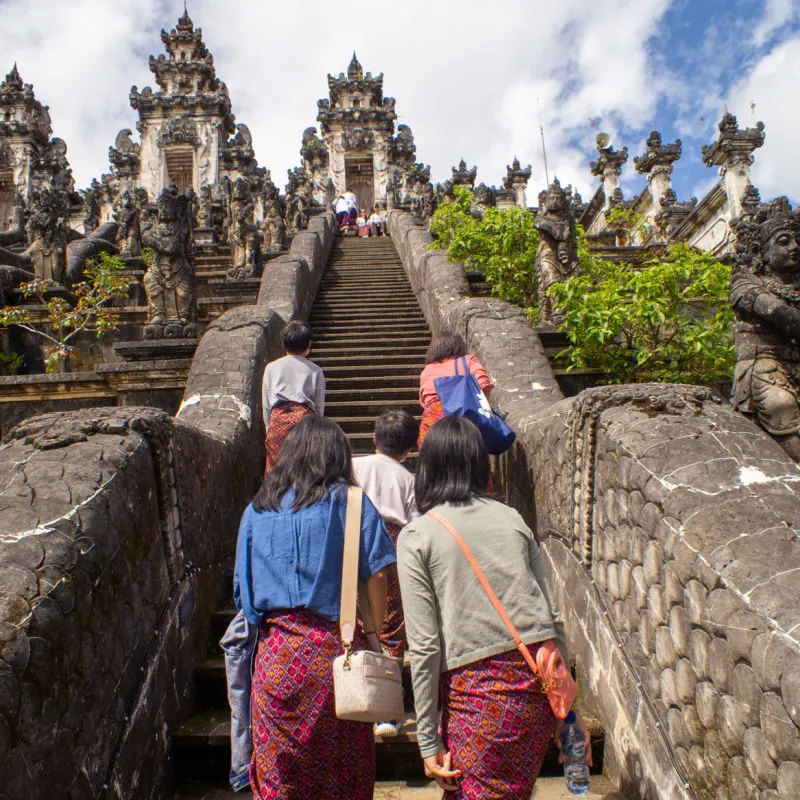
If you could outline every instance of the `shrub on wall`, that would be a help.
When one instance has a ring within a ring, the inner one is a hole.
[[[550,288],[550,294],[564,318],[562,328],[569,336],[570,346],[566,352],[567,369],[590,368],[605,372],[610,383],[657,382],[704,383],[731,377],[735,360],[733,337],[733,314],[729,304],[730,268],[708,255],[680,242],[669,247],[665,257],[648,261],[639,269],[623,264],[593,258],[585,247],[581,248],[582,274]]]
[[[470,212],[474,201],[473,192],[457,185],[454,189],[455,200],[442,203],[433,216],[429,229],[435,240],[431,245],[431,249],[445,248],[449,261],[461,261],[484,273],[492,288],[492,294],[500,299],[520,305],[532,321],[538,317],[535,266],[535,258],[539,240],[532,213],[526,209],[517,207],[503,209],[488,208],[480,219]]]

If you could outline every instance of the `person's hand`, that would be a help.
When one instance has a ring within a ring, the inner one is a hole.
[[[585,761],[589,767],[593,766],[590,734],[587,726],[578,709],[573,708],[576,718],[575,725],[583,731],[584,737]],[[563,763],[565,759],[563,753],[560,748],[560,735],[565,723],[563,720],[557,720],[553,737],[556,743],[559,747],[558,763]]]
[[[444,791],[457,791],[457,787],[456,780],[461,774],[460,770],[455,770],[451,769],[451,753],[441,749],[436,755],[423,758],[425,775],[430,778],[433,778]]]

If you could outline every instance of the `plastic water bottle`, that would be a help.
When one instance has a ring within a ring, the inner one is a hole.
[[[564,758],[564,772],[566,787],[571,794],[580,796],[588,794],[590,787],[589,768],[586,762],[584,731],[577,723],[575,713],[571,710],[564,721],[559,738],[561,750]]]

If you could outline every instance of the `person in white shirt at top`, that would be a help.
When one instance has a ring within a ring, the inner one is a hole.
[[[407,412],[402,410],[387,410],[376,419],[374,431],[375,454],[353,458],[354,477],[381,516],[390,538],[395,545],[400,530],[418,516],[414,492],[414,476],[401,464],[415,446],[420,424]],[[392,656],[401,661],[407,646],[400,590],[396,567],[392,565],[387,570],[387,609],[380,637],[384,649]],[[395,736],[398,732],[396,721],[378,722],[374,728],[378,736]]]
[[[262,382],[262,406],[266,431],[265,444],[266,453],[265,476],[272,469],[289,430],[308,414],[323,416],[326,382],[321,368],[307,359],[311,348],[312,332],[308,323],[293,319],[281,332],[286,355],[269,363],[265,369]]]
[[[386,216],[380,211],[380,206],[376,204],[368,220],[369,234],[371,236],[375,235],[376,236],[384,235],[386,232]]]

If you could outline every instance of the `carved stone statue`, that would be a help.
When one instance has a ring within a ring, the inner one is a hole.
[[[576,228],[571,206],[571,191],[564,190],[556,178],[548,188],[539,195],[539,209],[535,218],[535,224],[540,234],[540,241],[536,256],[536,271],[539,308],[539,326],[557,326],[561,321],[561,316],[553,310],[552,303],[546,291],[554,284],[565,281],[579,271]]]
[[[30,245],[25,253],[30,259],[30,263],[36,278],[63,283],[65,276],[67,242],[69,237],[68,202],[65,193],[53,190],[45,185],[35,193],[26,225],[26,233]]]
[[[255,204],[248,181],[240,177],[233,184],[230,207],[231,218],[228,234],[228,240],[232,250],[233,267],[227,272],[230,278],[237,279],[252,277],[256,274],[258,267],[259,239],[258,230],[254,218]]]
[[[155,251],[155,260],[145,274],[143,281],[148,301],[148,320],[144,330],[144,339],[173,338],[190,338],[196,336],[196,286],[193,261],[191,208],[192,192],[180,195],[174,186],[163,190],[158,199],[158,215],[156,223],[143,233],[143,244]]]
[[[268,208],[260,227],[261,239],[261,250],[266,253],[281,251],[287,248],[286,226],[280,215],[280,211],[277,202],[273,202]]]
[[[89,189],[84,192],[84,216],[83,221],[84,233],[88,235],[100,225],[101,201],[102,185],[95,179],[93,179]]]
[[[751,414],[766,431],[774,436],[792,458],[800,462],[800,304],[800,207],[792,210],[787,199],[782,196],[767,206],[751,205],[732,225],[736,238],[735,270],[731,282],[731,301],[736,317],[736,363],[731,398],[734,407],[747,414]]]
[[[140,187],[126,190],[115,202],[113,206],[113,216],[119,225],[117,240],[121,256],[128,258],[137,258],[141,256],[142,248],[142,212],[148,201],[147,191]]]

